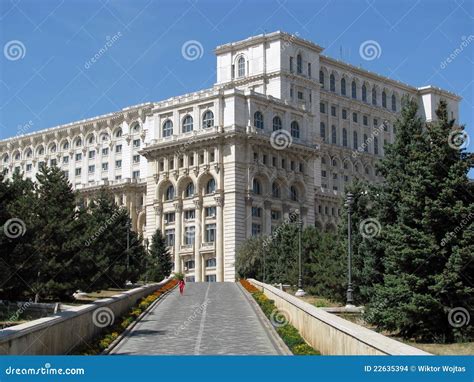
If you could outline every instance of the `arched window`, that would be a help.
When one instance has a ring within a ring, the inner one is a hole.
[[[170,201],[168,200],[173,200],[175,196],[175,190],[173,186],[171,185],[166,189],[165,200]]]
[[[379,154],[378,145],[378,138],[376,137],[375,136],[373,141],[374,147],[374,154],[377,155]]]
[[[302,58],[301,54],[298,54],[297,57],[297,72],[298,74],[302,74],[302,69],[303,65]]]
[[[354,131],[353,134],[353,147],[356,151],[358,148],[358,136],[356,131]]]
[[[334,74],[331,74],[330,77],[330,91],[335,92],[335,78]]]
[[[69,148],[69,141],[68,143],[67,141],[63,143],[63,150],[68,150]]]
[[[357,90],[355,81],[352,81],[351,87],[352,97],[354,99],[358,98],[357,97]]]
[[[397,110],[396,105],[396,98],[394,94],[393,94],[391,98],[391,107],[392,111],[396,111]]]
[[[21,157],[20,153],[16,153],[15,158],[15,160],[20,160],[21,158]]]
[[[376,89],[374,86],[372,89],[372,105],[377,105],[377,94]]]
[[[256,179],[253,179],[252,190],[254,194],[260,195],[261,193],[261,186],[260,182]]]
[[[383,91],[382,94],[382,107],[386,108],[387,106],[387,100],[385,91]]]
[[[362,101],[367,102],[367,89],[365,84],[363,84],[362,89]]]
[[[333,125],[332,124],[331,131],[331,143],[333,144],[337,144],[337,134],[336,127]]]
[[[163,137],[168,137],[173,135],[173,125],[172,121],[168,119],[168,120],[165,121],[163,125]]]
[[[44,155],[44,148],[42,147],[41,146],[38,150],[38,155]]]
[[[32,156],[32,150],[30,149],[29,148],[26,152],[26,157],[29,158]]]
[[[343,146],[346,147],[348,146],[347,131],[344,127],[342,131],[342,136]]]
[[[280,193],[281,195],[279,183],[275,182],[272,185],[272,196],[275,198],[280,198]]]
[[[342,95],[346,95],[346,82],[345,78],[342,78],[341,81],[341,93]]]
[[[206,185],[206,194],[210,194],[215,192],[216,188],[216,183],[214,179],[214,178],[210,178]]]
[[[193,182],[189,182],[186,187],[185,192],[185,198],[189,198],[194,196],[194,186]]]
[[[119,138],[120,137],[122,136],[122,129],[118,129],[115,133],[115,137]]]
[[[77,138],[75,145],[77,147],[78,147],[82,146],[82,142],[81,138]]]
[[[57,152],[56,151],[56,146],[54,143],[50,148],[50,152],[53,153]]]
[[[182,132],[185,133],[193,131],[193,120],[192,116],[188,115],[186,115],[183,120],[182,127]]]
[[[203,126],[204,128],[208,128],[214,126],[214,115],[212,111],[208,110],[203,114]]]
[[[290,199],[293,201],[298,201],[298,192],[296,188],[297,187],[291,186],[290,189]]]
[[[281,130],[282,128],[282,122],[280,117],[279,116],[275,116],[273,119],[273,131]]]
[[[3,161],[5,163],[7,163],[9,161],[9,157],[8,154],[5,154]]]
[[[363,142],[364,147],[364,151],[366,152],[370,151],[368,149],[368,138],[366,134],[364,134],[363,138],[364,140],[364,144]]]
[[[326,142],[326,131],[324,122],[321,122],[320,125],[320,136],[324,142],[325,140]]]
[[[95,138],[94,135],[90,134],[92,135],[89,135],[88,140],[88,144],[93,144],[95,142]]]
[[[324,88],[324,84],[325,80],[324,72],[321,70],[320,69],[319,76],[319,83],[321,84],[322,88]]]
[[[256,111],[254,114],[254,126],[259,129],[263,129],[264,127],[264,122],[263,115],[260,111]]]
[[[133,127],[132,128],[132,132],[134,133],[138,133],[140,129],[140,125],[139,123],[135,123]]]
[[[238,77],[242,77],[245,76],[245,59],[242,55],[238,60]]]
[[[290,132],[292,137],[296,138],[300,138],[300,131],[299,124],[295,121],[294,120],[291,124]]]

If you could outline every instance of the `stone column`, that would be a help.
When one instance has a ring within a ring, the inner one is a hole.
[[[253,199],[250,195],[245,197],[246,205],[245,221],[246,227],[246,238],[247,238],[251,237],[252,233],[252,207]]]
[[[183,209],[182,201],[179,201],[174,204],[175,210],[175,235],[174,254],[175,272],[181,272],[181,268],[180,249],[182,241],[181,233],[182,221],[182,207]]]
[[[215,247],[216,257],[216,273],[217,271],[216,281],[220,282],[224,281],[224,271],[223,273],[224,265],[224,249],[223,220],[224,194],[221,191],[220,195],[219,195],[214,198],[216,202],[216,243]]]
[[[264,215],[264,228],[263,233],[269,235],[271,234],[271,228],[272,224],[271,217],[271,201],[267,200],[265,200],[263,204],[264,206],[263,217]]]
[[[195,208],[195,231],[194,246],[195,268],[195,282],[199,282],[203,281],[202,278],[202,261],[200,251],[202,240],[202,216],[201,212],[202,206],[202,200],[198,199],[199,200],[194,200]]]

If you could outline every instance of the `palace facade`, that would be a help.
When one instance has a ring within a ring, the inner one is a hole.
[[[253,235],[268,234],[293,213],[299,213],[305,225],[313,225],[322,230],[336,230],[344,188],[355,178],[364,178],[374,182],[380,181],[374,165],[384,154],[385,144],[393,142],[396,134],[393,124],[400,110],[402,97],[407,94],[418,100],[422,117],[429,121],[435,119],[435,110],[440,100],[446,100],[450,117],[458,119],[460,96],[431,86],[416,88],[322,55],[323,48],[311,42],[283,32],[275,32],[216,47],[218,81],[212,88],[158,102],[137,105],[112,113],[0,141],[0,169],[8,176],[18,169],[33,179],[42,164],[59,166],[86,203],[103,186],[111,190],[117,203],[129,211],[134,229],[149,239],[158,227],[164,233],[174,257],[175,270],[185,272],[189,281],[235,281],[235,251],[245,239]]]

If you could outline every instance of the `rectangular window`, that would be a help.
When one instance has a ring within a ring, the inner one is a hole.
[[[346,109],[342,109],[342,119],[347,119],[347,111]]]
[[[166,245],[169,246],[174,246],[175,238],[175,229],[166,229],[165,232],[165,237]]]
[[[256,223],[253,223],[252,226],[252,236],[257,236],[261,234],[261,225]]]
[[[298,92],[298,98],[299,100],[303,100],[304,98],[303,92],[299,91]]]
[[[192,155],[188,157],[188,161],[190,166],[193,166],[194,164],[194,156]]]
[[[206,282],[216,282],[216,275],[206,275],[205,278]]]
[[[364,115],[363,118],[363,124],[364,126],[368,126],[368,117]]]
[[[294,70],[293,67],[293,57],[289,57],[289,65],[290,71],[292,74]]]
[[[57,160],[55,159],[51,159],[50,162],[50,166],[56,166],[57,164]]]
[[[321,172],[321,176],[325,178],[327,177],[327,173],[326,170],[322,170]]]
[[[32,164],[27,164],[26,167],[26,171],[29,172],[32,170]]]
[[[262,208],[256,207],[252,207],[252,216],[255,217],[261,217],[262,215]]]
[[[81,168],[76,168],[75,170],[75,174],[76,176],[80,176],[81,174]]]
[[[308,77],[311,78],[311,63],[308,63]]]
[[[205,241],[209,243],[210,242],[215,242],[216,226],[216,224],[207,224],[205,227]]]
[[[212,207],[206,207],[205,212],[205,216],[209,218],[215,217],[216,215],[216,207],[214,206],[210,206]]]
[[[116,145],[115,150],[116,153],[121,153],[122,151],[122,145]]]
[[[133,163],[139,163],[140,161],[140,155],[133,155]]]
[[[216,267],[216,258],[209,258],[211,259],[206,259],[205,265],[207,269],[208,268]]]
[[[373,119],[373,126],[376,127],[378,126],[378,120],[377,119]]]
[[[121,168],[122,166],[122,160],[116,160],[115,163],[115,167],[117,168]]]
[[[352,116],[353,116],[353,122],[357,123],[358,121],[358,117],[357,113],[354,112]]]
[[[195,218],[195,210],[193,209],[191,210],[185,210],[184,213],[184,219],[187,220],[194,220]]]
[[[82,160],[82,153],[76,153],[75,158],[76,161],[78,161]]]
[[[184,238],[185,245],[190,245],[194,244],[195,238],[195,227],[193,226],[187,226],[189,227],[185,227]]]
[[[280,220],[281,216],[281,212],[276,210],[272,210],[271,213],[271,219],[274,220]]]
[[[215,160],[215,153],[213,149],[210,153],[210,162],[214,162]]]
[[[94,159],[95,157],[95,152],[93,149],[91,152],[90,150],[88,155],[89,159]]]
[[[138,169],[137,171],[133,171],[132,174],[132,179],[139,179],[140,177],[140,172]]]
[[[108,163],[102,163],[102,171],[107,171],[108,169]]]
[[[320,111],[321,113],[325,113],[325,104],[321,102],[320,105]]]
[[[175,214],[174,212],[164,213],[164,223],[166,224],[170,224],[175,222]]]
[[[335,106],[331,106],[331,115],[335,117],[336,117],[336,108]]]
[[[187,270],[195,269],[195,261],[193,260],[189,260],[184,263],[185,264],[185,268],[189,269]]]
[[[133,140],[133,147],[137,148],[140,147],[140,139],[137,139]]]
[[[88,173],[90,174],[95,172],[95,165],[92,165],[88,166]]]
[[[115,180],[121,180],[121,175],[116,175],[115,178]]]
[[[67,164],[69,161],[69,156],[64,156],[63,159],[63,164]]]
[[[103,148],[102,151],[102,155],[104,156],[108,156],[109,150],[108,148]]]
[[[290,88],[290,98],[293,99],[294,95],[294,90],[292,86]]]

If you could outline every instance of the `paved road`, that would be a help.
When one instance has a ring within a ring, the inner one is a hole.
[[[237,354],[268,355],[287,354],[280,339],[269,329],[269,324],[256,305],[236,283],[188,283],[184,295],[180,296],[176,289],[155,306],[113,350],[110,354],[192,354],[196,355],[225,354]]]

